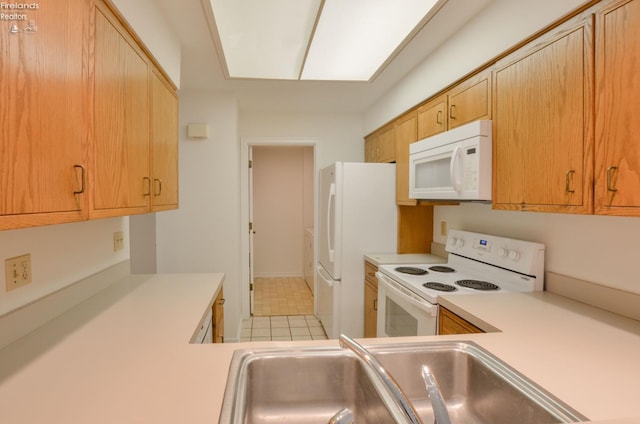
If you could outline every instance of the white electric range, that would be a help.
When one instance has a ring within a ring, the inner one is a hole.
[[[450,230],[447,240],[446,249],[449,254],[447,264],[436,264],[380,265],[376,275],[379,281],[378,294],[378,337],[429,335],[435,335],[437,331],[438,299],[442,294],[451,295],[509,292],[527,292],[543,290],[544,284],[544,256],[545,248],[544,244],[458,230]]]

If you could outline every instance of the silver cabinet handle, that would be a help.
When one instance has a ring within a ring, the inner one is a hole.
[[[613,172],[617,170],[619,168],[616,166],[611,166],[607,168],[607,180],[606,185],[607,183],[607,191],[614,192],[618,192],[617,188],[613,187],[612,180],[612,176]]]
[[[576,189],[571,189],[571,183],[576,170],[568,170],[565,175],[565,191],[569,193],[574,193]]]
[[[74,165],[74,170],[80,169],[81,171],[81,189],[78,191],[74,191],[73,194],[75,195],[84,193],[86,188],[86,170],[84,166],[80,165]]]

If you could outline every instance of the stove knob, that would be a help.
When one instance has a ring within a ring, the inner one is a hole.
[[[508,253],[508,252],[504,247],[503,249],[502,247],[498,249],[498,253],[497,251],[499,257],[503,258],[507,257]]]
[[[509,258],[514,261],[517,261],[520,257],[520,255],[518,251],[514,250],[510,251],[509,252]]]
[[[460,239],[456,239],[456,247],[458,248],[462,248],[464,245],[464,239],[458,238]]]

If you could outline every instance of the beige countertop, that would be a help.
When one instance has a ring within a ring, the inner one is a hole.
[[[271,342],[213,345],[188,344],[223,279],[223,274],[136,276],[120,281],[51,322],[0,351],[0,409],[3,423],[216,423],[222,402],[229,364],[235,349],[246,347],[336,345],[336,341],[292,342]],[[640,422],[640,406],[636,399],[640,389],[640,323],[581,304],[550,293],[522,294],[503,293],[444,297],[442,304],[484,328],[501,331],[484,334],[393,339],[366,339],[363,344],[429,341],[444,337],[475,341],[597,423],[606,424],[628,424]]]
[[[372,253],[368,254],[365,254],[364,259],[376,266],[384,264],[422,264],[441,263],[445,263],[447,259],[431,254],[407,254],[385,253]]]

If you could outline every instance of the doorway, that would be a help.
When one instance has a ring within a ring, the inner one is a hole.
[[[289,146],[257,145],[250,147],[251,167],[249,200],[251,212],[252,259],[249,264],[253,278],[253,304],[252,315],[256,317],[313,315],[314,263],[313,247],[314,207],[314,146]]]

